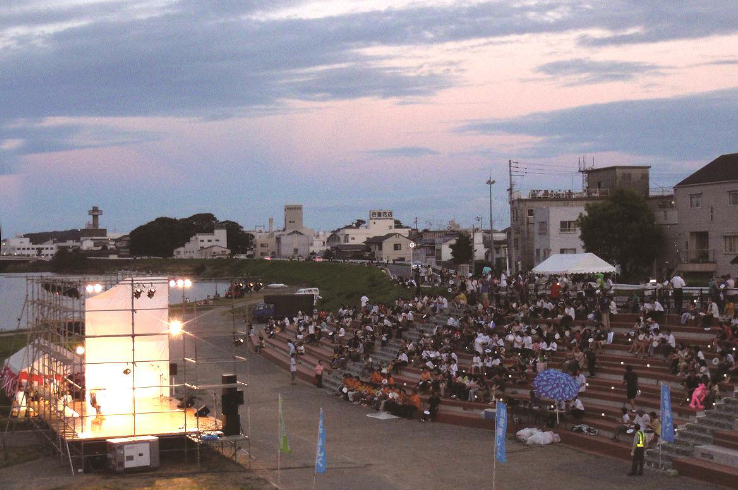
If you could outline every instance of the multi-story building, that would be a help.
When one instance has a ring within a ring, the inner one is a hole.
[[[287,231],[276,236],[277,252],[277,256],[281,258],[307,258],[310,253],[310,237],[299,230],[294,230],[290,231]]]
[[[581,206],[553,206],[534,209],[534,267],[554,254],[574,254],[583,252],[583,246],[580,238],[580,234],[576,223],[579,215],[585,213],[585,208]]]
[[[722,155],[683,180],[674,187],[674,199],[676,211],[678,215],[677,233],[678,269],[685,273],[705,276],[722,275],[728,273],[734,274],[736,267],[730,264],[738,255],[738,153]]]
[[[413,254],[412,248],[408,245],[413,242],[406,236],[399,233],[390,233],[383,236],[374,237],[367,239],[365,243],[369,247],[369,251],[375,260],[382,262],[392,262],[390,263],[400,262],[409,263]]]
[[[185,245],[174,250],[174,258],[180,258],[184,259],[191,258],[208,258],[225,257],[229,255],[230,251],[227,247],[227,232],[225,228],[216,228],[213,233],[200,233],[193,236]]]
[[[411,228],[403,226],[396,226],[392,210],[371,210],[369,214],[369,219],[365,225],[349,225],[336,230],[327,238],[327,244],[330,248],[340,244],[349,244],[354,245],[361,244],[365,244],[368,239],[377,236],[382,236],[391,233],[398,233],[406,237],[410,234]]]
[[[255,258],[269,257],[274,258],[308,258],[314,247],[314,238],[316,234],[314,230],[303,225],[303,205],[290,204],[284,206],[284,227],[280,230],[274,230],[274,218],[269,218],[268,231],[262,227],[247,231],[254,236],[254,249],[253,254]]]
[[[510,266],[513,272],[530,270],[549,255],[559,253],[563,250],[567,253],[574,253],[571,249],[576,249],[578,254],[583,251],[579,231],[573,223],[588,204],[608,198],[617,189],[628,189],[645,199],[650,208],[654,211],[655,221],[666,233],[668,242],[674,242],[674,229],[677,217],[674,209],[673,196],[669,194],[651,195],[649,187],[649,166],[612,166],[600,168],[591,168],[582,170],[586,177],[583,191],[561,190],[557,191],[545,190],[533,190],[526,194],[512,193],[510,204],[510,226],[508,242],[508,254]],[[669,250],[666,250],[660,260],[663,265],[669,263]],[[556,209],[553,214],[567,217],[559,219],[549,213],[547,218],[545,209]],[[565,233],[560,233],[562,221],[570,222],[565,228]],[[545,234],[537,226],[545,227]],[[559,236],[549,236],[552,229],[554,234]],[[538,221],[547,223],[539,226]],[[536,249],[540,250],[536,257]]]

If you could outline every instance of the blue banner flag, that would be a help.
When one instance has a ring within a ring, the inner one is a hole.
[[[315,469],[315,473],[325,473],[327,465],[326,452],[326,432],[324,424],[324,415],[321,407],[319,415],[319,428],[317,445]]]
[[[507,408],[505,404],[498,401],[496,404],[496,416],[495,439],[495,459],[502,463],[506,462],[505,440],[507,427]]]
[[[673,417],[670,391],[670,387],[663,383],[661,385],[661,432],[660,436],[662,440],[674,443],[675,433],[673,423]]]

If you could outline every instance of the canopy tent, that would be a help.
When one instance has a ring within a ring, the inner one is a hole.
[[[546,275],[557,274],[583,274],[606,273],[612,273],[616,272],[616,268],[599,257],[592,253],[584,253],[580,254],[556,254],[551,256],[533,269],[533,273]]]
[[[33,383],[40,383],[42,377],[55,376],[57,382],[61,381],[61,377],[71,374],[75,365],[80,369],[82,361],[81,357],[64,348],[41,339],[37,339],[31,344],[27,345],[15,353],[6,360],[0,373],[3,391],[11,398],[18,385],[19,380],[22,386],[30,377]]]

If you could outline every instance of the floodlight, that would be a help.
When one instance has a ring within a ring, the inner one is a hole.
[[[173,320],[169,322],[169,331],[170,335],[174,336],[178,336],[182,333],[183,327],[183,323],[179,320]]]
[[[88,284],[85,289],[87,293],[93,293],[94,291],[94,286],[92,284]]]
[[[239,346],[244,344],[244,339],[242,338],[237,338],[235,339],[234,340],[234,345]]]
[[[143,292],[143,289],[140,287],[136,287],[133,292],[133,295],[135,299],[139,299],[141,296]]]
[[[185,279],[184,282],[184,287],[187,288],[191,287],[192,285],[192,281],[189,279]]]
[[[172,288],[176,287],[177,284],[175,280],[173,279],[169,281],[169,286]]]
[[[101,284],[98,283],[94,285],[94,291],[95,293],[99,293],[101,292],[103,288]]]
[[[76,347],[76,354],[81,356],[82,355],[85,353],[85,348],[81,345],[80,345]]]
[[[184,286],[184,280],[180,279],[179,278],[176,282],[176,286],[179,288],[183,288]]]
[[[152,285],[149,289],[147,293],[148,298],[151,299],[153,298],[156,292],[156,288]]]

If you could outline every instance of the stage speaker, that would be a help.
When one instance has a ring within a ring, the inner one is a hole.
[[[240,418],[237,411],[234,413],[223,413],[222,417],[223,427],[222,429],[224,436],[230,436],[239,435],[241,431]]]
[[[210,414],[210,409],[205,405],[204,405],[197,409],[197,410],[195,414],[196,417],[205,417]]]
[[[228,384],[233,384],[237,383],[237,374],[222,374],[221,383],[225,385]],[[223,388],[222,393],[224,395],[228,393],[235,393],[237,389],[236,387],[229,387],[227,388]]]
[[[169,366],[169,374],[170,376],[174,376],[178,375],[178,364],[176,363],[170,363]]]

